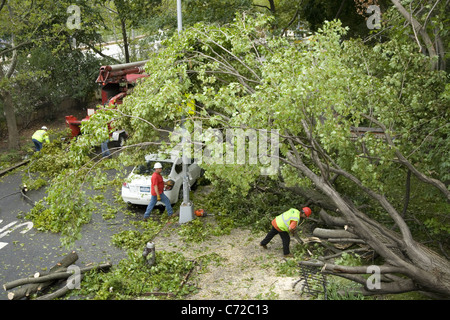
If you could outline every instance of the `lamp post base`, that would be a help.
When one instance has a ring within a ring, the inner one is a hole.
[[[180,206],[179,222],[180,224],[188,222],[194,219],[194,207],[192,202],[186,203],[188,204],[182,203]]]

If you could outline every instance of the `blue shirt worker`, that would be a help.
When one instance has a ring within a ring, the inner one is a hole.
[[[50,142],[47,131],[49,129],[45,126],[44,126],[39,130],[38,130],[33,134],[32,139],[33,142],[35,146],[37,152],[39,152],[42,148],[44,142],[48,143]]]

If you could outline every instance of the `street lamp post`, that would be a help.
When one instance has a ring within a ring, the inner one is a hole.
[[[178,32],[179,34],[182,30],[182,15],[181,4],[181,0],[177,0],[177,18],[178,28]]]
[[[180,207],[179,224],[184,223],[193,220],[194,215],[193,204],[189,198],[189,188],[190,190],[187,165],[190,160],[186,157],[185,153],[185,149],[184,147],[187,142],[184,134],[183,133],[182,141],[183,145],[182,156],[183,187],[183,201]],[[177,14],[178,34],[180,34],[182,30],[182,19],[181,0],[177,0]],[[182,120],[182,125],[181,123],[182,130],[185,130],[184,125],[185,118],[183,115]]]

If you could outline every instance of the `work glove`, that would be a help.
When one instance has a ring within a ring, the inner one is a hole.
[[[161,201],[161,199],[160,195],[157,195],[157,201]]]

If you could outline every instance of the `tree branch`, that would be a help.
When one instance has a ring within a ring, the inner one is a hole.
[[[123,63],[122,62],[110,56],[108,56],[102,53],[101,50],[96,49],[95,47],[89,44],[87,44],[85,45],[96,53],[105,58],[110,59],[114,61],[119,64]]]
[[[253,74],[258,81],[261,81],[260,77],[257,75],[255,71],[251,68],[241,59],[223,46],[219,43],[214,40],[209,36],[205,33],[200,30],[197,29],[197,33],[198,32],[202,34],[210,41],[214,44],[221,48],[223,50],[230,55],[240,63],[248,70]]]
[[[297,5],[297,9],[293,16],[287,25],[283,30],[281,33],[281,36],[285,36],[284,35],[287,30],[297,18],[299,13],[301,4],[302,4],[303,0],[300,0],[298,4]]]
[[[0,13],[3,8],[6,2],[6,0],[2,0],[1,4],[0,5]]]
[[[15,287],[20,286],[25,284],[46,282],[50,280],[55,280],[66,279],[73,275],[73,272],[67,272],[67,268],[63,268],[57,272],[54,272],[47,275],[35,277],[24,278],[12,281],[4,284],[3,286],[4,290],[9,290]],[[80,268],[80,273],[85,273],[89,271],[94,270],[101,269],[99,270],[109,269],[111,266],[111,264],[107,263],[83,268]]]
[[[403,155],[396,147],[393,142],[391,137],[387,131],[387,129],[385,125],[371,116],[364,114],[360,114],[365,118],[371,121],[377,125],[384,130],[385,135],[387,143],[393,148],[398,159],[400,163],[407,167],[418,179],[422,181],[435,187],[442,192],[449,202],[450,200],[450,192],[445,185],[445,184],[438,180],[427,176],[415,168]]]
[[[420,23],[412,16],[412,11],[411,13],[401,4],[399,0],[391,0],[391,1],[400,13],[412,26],[414,33],[417,31],[420,35],[424,42],[427,48],[430,57],[433,58],[437,56],[436,50],[430,37],[426,31]],[[433,67],[434,69],[438,66],[434,60],[433,63]]]

